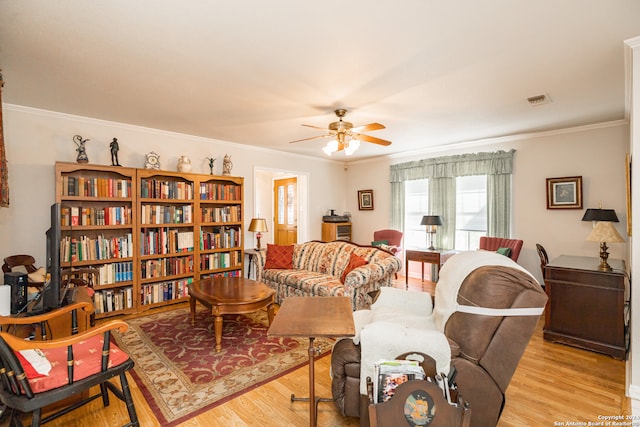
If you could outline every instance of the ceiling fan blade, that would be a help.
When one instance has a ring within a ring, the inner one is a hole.
[[[379,123],[371,123],[369,124],[352,128],[351,131],[354,132],[364,132],[385,129],[385,126]]]
[[[363,134],[355,134],[357,135],[357,139],[368,142],[380,145],[387,146],[393,144],[389,141],[382,139]]]
[[[320,127],[312,125],[304,124],[301,125],[307,127],[308,127],[321,130],[325,131],[328,129],[326,128]]]
[[[322,135],[306,138],[301,139],[292,141],[290,141],[290,143],[294,143],[312,140],[332,136],[332,134],[328,133],[329,134]]]

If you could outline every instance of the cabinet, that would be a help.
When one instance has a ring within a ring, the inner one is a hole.
[[[618,359],[625,359],[627,344],[627,321],[628,313],[625,313],[625,295],[628,295],[626,270],[624,260],[608,259],[613,271],[607,272],[598,270],[600,258],[562,255],[545,266],[545,289],[549,298],[545,310],[545,322],[543,334],[545,340],[562,343],[606,354]]]
[[[96,318],[131,313],[186,300],[188,296],[188,284],[201,278],[220,275],[241,277],[243,269],[243,178],[117,167],[57,162],[56,167],[56,198],[63,210],[61,253],[63,267],[92,267],[99,270],[100,284],[95,286]],[[84,188],[82,195],[68,193],[68,188]]]
[[[60,204],[61,221],[60,264],[62,268],[94,268],[99,270],[100,283],[94,283],[96,312],[96,319],[113,313],[125,314],[134,312],[136,307],[135,297],[136,293],[135,281],[136,267],[134,262],[135,248],[134,229],[137,219],[135,203],[136,185],[136,169],[120,168],[69,163],[56,163],[56,202]]]
[[[351,222],[322,222],[322,240],[326,242],[330,241],[339,240],[351,241],[352,237],[352,229]]]

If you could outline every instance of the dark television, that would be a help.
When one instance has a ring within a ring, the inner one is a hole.
[[[43,290],[42,301],[44,311],[48,311],[57,308],[61,305],[60,297],[61,293],[60,243],[61,241],[61,212],[60,205],[56,203],[51,206],[50,215],[50,227],[46,233],[46,270],[47,274],[50,279]]]

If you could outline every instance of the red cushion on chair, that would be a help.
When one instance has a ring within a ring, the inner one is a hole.
[[[348,274],[354,269],[367,264],[367,261],[363,258],[351,252],[349,264],[347,265],[340,278],[341,283],[345,284],[344,283]]]
[[[294,245],[288,245],[284,246],[280,245],[267,244],[267,255],[265,263],[264,269],[292,269],[293,267],[292,260],[293,262],[293,253]]]
[[[104,335],[97,335],[74,345],[73,344],[74,364],[74,382],[98,373],[101,371],[102,351],[104,340]],[[28,379],[31,388],[34,393],[39,393],[63,386],[68,384],[67,357],[67,346],[54,349],[42,349],[45,355],[52,365],[52,369],[48,376]],[[128,354],[119,349],[116,345],[112,343],[110,349],[109,361],[108,365],[110,368],[126,362],[129,358]]]

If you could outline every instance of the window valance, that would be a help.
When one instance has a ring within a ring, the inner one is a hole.
[[[488,175],[511,174],[513,170],[513,157],[516,150],[512,149],[507,152],[503,151],[446,156],[396,164],[390,166],[390,182],[401,182],[412,180],[430,178],[438,178],[477,175]]]

